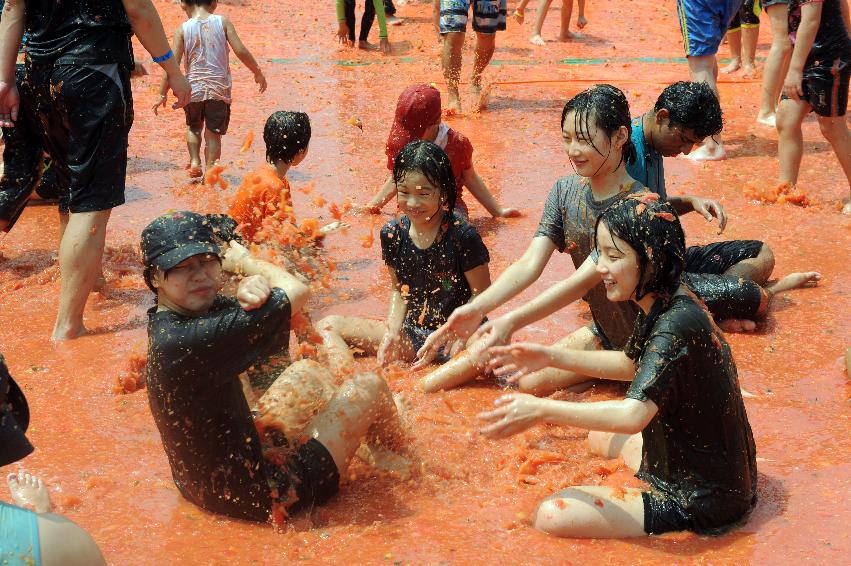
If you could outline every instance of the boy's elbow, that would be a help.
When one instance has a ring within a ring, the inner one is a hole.
[[[310,295],[309,287],[299,282],[299,283],[289,286],[287,293],[291,306],[292,312],[300,311],[305,306]]]

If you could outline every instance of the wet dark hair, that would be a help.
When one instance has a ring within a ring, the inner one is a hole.
[[[654,107],[654,111],[658,111],[664,108],[668,111],[670,120],[669,125],[692,130],[697,138],[704,138],[720,134],[723,127],[722,111],[718,97],[708,84],[700,82],[679,81],[665,88],[659,96]]]
[[[397,185],[402,182],[408,172],[418,172],[423,174],[430,183],[439,189],[450,214],[454,211],[457,197],[457,190],[455,178],[450,161],[443,149],[431,142],[421,140],[417,140],[406,144],[394,159],[393,178],[394,184]]]
[[[594,233],[595,245],[599,251],[599,243],[596,239],[600,223],[605,224],[611,234],[628,243],[637,253],[639,265],[639,282],[635,290],[635,299],[639,300],[650,292],[669,297],[677,290],[684,267],[685,247],[684,233],[678,217],[672,206],[666,202],[659,200],[657,193],[641,192],[631,194],[616,201],[608,207],[597,220]]]
[[[562,130],[568,113],[575,112],[574,122],[575,130],[580,137],[590,143],[599,154],[604,155],[591,141],[592,137],[591,130],[593,125],[604,131],[609,138],[621,127],[625,127],[628,133],[627,140],[623,146],[621,160],[618,164],[625,162],[631,164],[636,161],[636,150],[631,138],[632,129],[629,105],[624,93],[618,88],[608,84],[598,84],[578,94],[566,102],[561,115],[560,126]]]
[[[311,137],[311,127],[308,115],[302,112],[278,111],[270,115],[265,124],[263,137],[266,147],[266,158],[269,163],[274,165],[280,159],[286,163],[291,163],[297,154],[307,148]]]

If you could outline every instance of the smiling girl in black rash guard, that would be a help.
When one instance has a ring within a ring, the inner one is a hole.
[[[642,197],[621,199],[607,208],[597,222],[594,254],[596,269],[603,279],[607,298],[614,302],[632,301],[640,310],[625,352],[589,352],[524,343],[492,348],[490,368],[498,375],[522,375],[550,366],[601,376],[633,379],[624,400],[584,403],[560,401],[518,393],[499,397],[496,409],[479,416],[491,423],[482,433],[497,438],[514,435],[540,422],[588,429],[590,449],[611,459],[620,456],[651,486],[645,490],[576,485],[545,499],[535,512],[534,527],[558,536],[581,538],[618,538],[685,530],[718,535],[745,519],[756,501],[756,451],[730,349],[708,312],[679,280],[684,268],[685,247],[682,226],[670,205]]]

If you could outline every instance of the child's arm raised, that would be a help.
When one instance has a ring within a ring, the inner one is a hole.
[[[306,303],[309,296],[309,288],[297,278],[280,267],[270,263],[252,258],[250,252],[246,248],[235,241],[231,241],[225,254],[222,265],[223,270],[244,275],[248,277],[260,275],[267,281],[270,288],[282,288],[286,294],[291,306],[291,312],[295,313],[301,310]],[[265,297],[258,297],[259,304],[251,305],[251,301],[247,301],[249,307],[256,308],[262,305],[268,297],[268,292]],[[241,297],[239,302],[243,303],[245,297]]]
[[[462,172],[462,179],[463,185],[467,187],[471,193],[486,209],[493,217],[518,217],[522,214],[517,209],[511,208],[503,208],[493,196],[488,189],[484,182],[475,170],[473,166]]]
[[[259,85],[259,92],[264,93],[267,87],[267,81],[254,57],[241,41],[232,22],[229,18],[223,16],[222,18],[227,39],[230,46],[237,58],[253,73],[255,82]]]
[[[185,52],[183,37],[182,26],[175,31],[172,50],[174,54],[174,58],[178,66],[179,67]],[[153,112],[157,115],[159,106],[165,107],[167,99],[168,83],[168,77],[167,75],[163,77],[160,85],[159,96],[153,107]]]
[[[795,43],[783,89],[785,95],[790,99],[797,100],[804,94],[802,88],[803,70],[812,47],[820,25],[822,10],[822,2],[808,2],[800,5],[801,15],[801,20],[797,31]]]
[[[394,269],[388,267],[388,271],[390,275],[392,286],[389,311],[387,317],[387,330],[379,346],[377,354],[377,360],[382,366],[393,361],[398,358],[399,348],[399,342],[401,338],[402,329],[407,311],[407,304],[403,296],[401,287]]]

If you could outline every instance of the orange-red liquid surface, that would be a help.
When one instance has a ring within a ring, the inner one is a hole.
[[[851,219],[838,213],[837,202],[849,194],[845,178],[812,117],[804,123],[805,149],[800,184],[811,204],[807,207],[749,202],[745,186],[775,186],[777,133],[755,123],[760,82],[722,75],[720,89],[726,124],[723,138],[731,158],[719,163],[696,164],[682,159],[666,159],[669,194],[693,193],[720,199],[731,219],[723,237],[764,239],[775,250],[777,274],[816,269],[825,277],[819,287],[781,295],[755,333],[729,335],[743,387],[757,396],[746,400],[759,456],[759,504],[745,527],[718,538],[678,534],[624,541],[558,540],[527,526],[537,502],[555,490],[574,483],[636,484],[621,464],[588,455],[582,430],[542,426],[498,443],[478,436],[476,413],[490,406],[502,390],[488,381],[433,396],[413,391],[419,376],[400,370],[390,374],[391,389],[409,393],[411,433],[424,472],[409,484],[378,476],[359,463],[351,468],[337,497],[325,507],[293,519],[285,531],[209,515],[183,500],[174,486],[144,391],[118,394],[136,384],[132,371],[145,347],[145,311],[152,303],[133,252],[144,224],[168,209],[224,211],[241,178],[263,162],[262,126],[269,113],[281,109],[308,111],[314,132],[307,159],[290,173],[296,218],[330,222],[339,212],[322,203],[365,202],[386,178],[384,146],[399,91],[412,82],[443,83],[429,3],[398,6],[405,25],[390,28],[394,56],[337,48],[333,4],[287,1],[220,3],[219,12],[230,17],[269,78],[269,91],[258,96],[250,73],[232,57],[234,100],[230,132],[224,138],[222,184],[210,187],[186,185],[183,112],[150,113],[159,72],[133,83],[137,118],[131,134],[126,205],[112,211],[105,261],[109,290],[91,297],[85,316],[92,335],[55,346],[48,341],[57,303],[56,212],[50,207],[29,208],[11,234],[0,240],[0,287],[2,294],[0,346],[31,404],[30,438],[38,450],[22,463],[50,483],[57,508],[91,532],[111,564],[430,564],[677,563],[750,564],[847,563],[851,548],[849,387],[842,356],[851,342]],[[496,275],[521,254],[533,234],[547,192],[558,177],[573,172],[560,144],[559,117],[563,101],[594,82],[611,82],[626,91],[635,116],[649,109],[665,84],[688,77],[685,63],[666,60],[683,56],[674,1],[589,2],[584,40],[531,47],[532,5],[524,27],[513,23],[497,37],[497,50],[484,82],[494,81],[487,112],[450,118],[449,124],[473,140],[475,167],[503,203],[524,209],[523,219],[494,221],[470,197],[471,215],[492,253],[491,272]],[[351,227],[326,239],[329,258],[338,264],[329,288],[312,300],[312,319],[331,313],[384,317],[389,288],[377,245],[368,246],[381,223],[372,218],[344,215]],[[587,320],[587,308],[578,304],[524,330],[519,337],[541,342],[555,341]],[[514,306],[574,271],[567,257],[557,256],[538,283],[509,306]],[[716,240],[715,226],[692,214],[684,220],[690,244]],[[183,18],[178,4],[156,1],[170,35]],[[621,386],[606,383],[572,399],[599,400],[621,396]],[[559,34],[556,2],[543,30],[547,39]],[[758,54],[765,55],[771,38],[765,19]],[[464,80],[472,63],[471,36],[464,54]],[[475,103],[462,85],[466,110]],[[244,143],[251,131],[259,133],[253,144]]]

